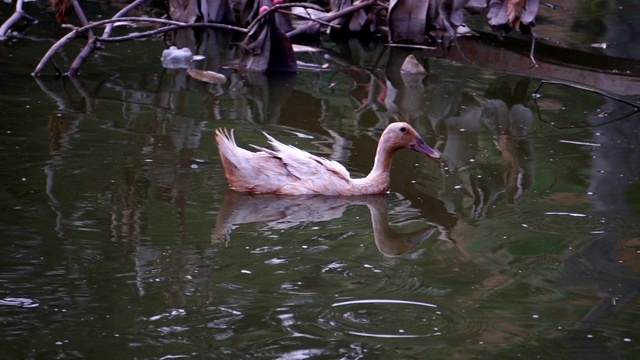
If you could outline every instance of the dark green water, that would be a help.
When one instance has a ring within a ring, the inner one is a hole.
[[[86,64],[80,80],[54,79],[50,68],[38,79],[29,74],[52,41],[47,22],[0,44],[0,212],[0,324],[3,358],[274,358],[288,359],[555,358],[632,359],[640,353],[640,115],[632,105],[585,90],[547,83],[534,95],[548,65],[532,71],[529,76],[436,57],[425,58],[431,74],[424,77],[400,75],[393,63],[407,54],[399,50],[331,45],[336,52],[303,54],[299,59],[310,64],[329,64],[328,71],[304,70],[295,76],[239,76],[226,66],[234,56],[228,50],[229,36],[209,34],[202,68],[223,71],[231,80],[225,85],[207,85],[189,78],[183,70],[163,70],[159,58],[165,44],[160,40],[110,45]],[[217,127],[234,128],[240,145],[267,144],[260,130],[311,152],[336,159],[358,176],[369,172],[377,138],[388,122],[400,116],[413,124],[448,160],[444,166],[410,152],[399,153],[394,162],[390,194],[355,198],[310,198],[250,197],[228,191],[212,134]],[[620,90],[612,95],[638,104],[639,78],[602,74]],[[66,47],[56,61],[68,64],[81,46]]]

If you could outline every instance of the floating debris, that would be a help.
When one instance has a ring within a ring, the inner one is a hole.
[[[164,68],[172,69],[183,68],[190,68],[191,64],[192,53],[190,49],[186,48],[179,49],[172,45],[169,49],[165,49],[162,54],[161,58],[162,64]]]
[[[425,68],[420,64],[413,54],[411,54],[407,56],[400,69],[401,73],[422,74],[426,74],[427,72]]]
[[[191,77],[197,80],[209,83],[216,84],[222,84],[226,83],[227,79],[225,75],[212,71],[200,70],[194,69],[190,69],[186,71]]]
[[[1,299],[0,300],[0,305],[10,306],[14,306],[28,308],[38,307],[39,306],[39,302],[35,300],[26,298],[18,298],[9,297]]]

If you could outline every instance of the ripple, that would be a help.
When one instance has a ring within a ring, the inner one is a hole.
[[[0,299],[0,305],[11,306],[21,307],[26,308],[34,308],[39,306],[40,305],[38,301],[36,300],[31,299],[27,298],[20,298],[6,297],[8,298]]]
[[[422,306],[433,307],[437,307],[437,305],[426,303],[411,301],[402,300],[376,299],[367,299],[365,300],[354,300],[348,301],[332,304],[332,307],[348,305],[357,304],[372,304],[370,303],[379,304],[385,303],[398,304],[405,304]]]
[[[442,335],[442,329],[449,327],[454,320],[439,310],[437,305],[423,302],[392,299],[363,299],[359,300],[350,300],[331,304],[332,309],[325,312],[321,315],[319,321],[321,326],[328,330],[342,332],[358,336],[384,338],[409,338],[426,337]]]
[[[340,334],[362,339],[366,338],[390,341],[418,341],[425,346],[449,346],[451,341],[455,342],[477,338],[495,326],[491,320],[484,317],[458,311],[441,304],[428,302],[396,299],[373,298],[375,299],[354,299],[331,303],[329,310],[310,306],[289,308],[285,312],[291,315],[286,323],[280,321],[280,325],[299,336],[322,338],[334,338]]]
[[[385,277],[377,286],[377,291],[383,291],[389,294],[395,293],[398,296],[402,296],[402,294],[416,294],[441,297],[446,295],[451,292],[450,288],[437,287],[432,285],[428,285],[424,283],[424,279],[418,276],[411,274],[407,274],[407,276]]]

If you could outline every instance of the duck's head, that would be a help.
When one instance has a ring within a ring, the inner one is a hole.
[[[412,126],[404,122],[393,122],[386,128],[381,137],[380,142],[391,148],[396,150],[406,148],[420,153],[434,159],[441,159],[441,154],[429,146]]]

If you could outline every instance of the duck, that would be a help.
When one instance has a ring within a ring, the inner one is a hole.
[[[284,144],[263,131],[272,149],[251,145],[257,152],[247,150],[238,146],[233,133],[233,129],[229,132],[223,128],[216,129],[215,136],[225,175],[231,189],[241,192],[253,194],[297,195],[331,195],[350,196],[379,194],[388,192],[390,184],[390,170],[393,156],[398,150],[407,149],[420,153],[435,160],[441,159],[441,154],[427,144],[415,129],[407,122],[393,122],[388,125],[381,135],[377,146],[373,168],[365,178],[353,178],[345,167],[336,161],[320,157],[290,145]]]

